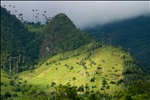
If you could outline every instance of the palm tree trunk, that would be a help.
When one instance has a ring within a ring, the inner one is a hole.
[[[10,58],[10,68],[9,72],[11,75],[11,55]]]

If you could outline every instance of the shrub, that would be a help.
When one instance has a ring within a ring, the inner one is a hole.
[[[14,86],[14,81],[12,80],[10,80],[10,85]]]
[[[23,80],[23,78],[19,78],[19,80]]]
[[[46,61],[46,65],[49,65],[48,61],[47,63]]]
[[[0,85],[4,85],[4,82],[0,82]]]
[[[21,88],[20,87],[16,87],[15,92],[21,92]]]
[[[5,98],[7,99],[11,97],[11,94],[8,92],[7,91],[4,95],[4,99]]]
[[[27,80],[25,80],[24,83],[27,83]]]
[[[133,100],[131,96],[129,95],[125,95],[119,100]]]
[[[16,97],[19,96],[15,93],[11,95],[14,97]]]
[[[91,94],[88,99],[91,100],[97,100],[98,99],[96,95],[97,94]]]
[[[110,84],[116,84],[116,82],[112,81],[111,80]]]

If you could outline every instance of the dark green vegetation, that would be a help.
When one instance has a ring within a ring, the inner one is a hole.
[[[115,45],[120,45],[128,49],[128,47],[130,51],[134,58],[140,63],[142,67],[145,71],[150,73],[150,44],[149,46],[150,40],[150,30],[149,32],[150,24],[150,16],[137,16],[139,17],[124,20],[111,23],[109,23],[105,25],[102,26],[98,25],[92,28],[83,29],[87,32],[90,33],[92,33],[92,35],[98,37],[100,41],[105,40],[104,43],[108,42],[107,38],[110,37],[112,38],[112,45],[117,46]],[[111,33],[113,33],[111,37],[109,34]],[[102,32],[106,33],[103,36]]]
[[[60,52],[72,50],[79,48],[79,47],[89,43],[96,40],[88,34],[84,32],[79,29],[77,29],[73,23],[64,13],[60,13],[53,18],[52,19],[44,29],[44,40],[41,49],[40,54],[40,58],[47,58],[47,57],[57,53]]]
[[[42,41],[42,34],[41,34],[34,32],[29,32],[27,28],[25,27],[23,23],[16,18],[15,15],[10,15],[8,11],[5,9],[1,7],[1,44],[1,66],[3,70],[8,71],[12,74],[18,72],[28,69],[33,68],[33,66],[32,65],[37,63],[38,59],[40,46]]]
[[[22,99],[23,100],[104,100],[148,100],[150,97],[150,81],[149,76],[146,76],[144,72],[139,68],[139,64],[131,57],[130,52],[125,49],[121,47],[113,47],[112,45],[111,38],[109,38],[109,42],[105,42],[106,39],[102,39],[101,43],[98,42],[92,37],[88,34],[76,28],[72,21],[68,18],[65,14],[61,13],[52,18],[48,24],[44,25],[35,24],[23,23],[17,19],[14,15],[10,15],[7,9],[1,8],[1,84],[0,82],[1,90],[1,96],[0,94],[2,100],[7,100],[11,99],[18,100]]]

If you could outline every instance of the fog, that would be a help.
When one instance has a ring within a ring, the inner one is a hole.
[[[43,20],[43,14],[45,10],[46,12],[46,16],[50,17],[54,17],[56,14],[60,13],[64,13],[73,21],[76,26],[76,27],[80,28],[91,27],[97,24],[103,24],[117,20],[121,20],[122,19],[136,17],[136,16],[150,14],[150,1],[1,1],[1,4],[2,8],[5,4],[7,9],[13,11],[13,6],[15,6],[16,11],[17,9],[16,15],[20,13],[22,13],[24,18],[24,20],[31,21],[33,21],[33,14],[32,10],[37,8],[40,15],[40,18],[39,16],[41,23]],[[9,6],[10,4],[11,6],[11,7]]]

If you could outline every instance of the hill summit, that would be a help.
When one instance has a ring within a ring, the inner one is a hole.
[[[43,43],[41,47],[40,56],[40,58],[47,58],[49,56],[57,53],[63,51],[73,50],[77,48],[93,41],[95,41],[95,39],[90,35],[84,32],[79,29],[76,28],[76,27],[70,19],[63,13],[60,13],[53,17],[45,28],[44,31],[44,39]]]

